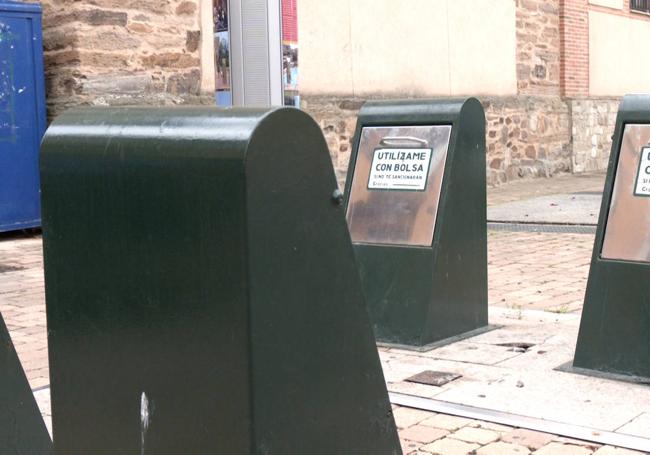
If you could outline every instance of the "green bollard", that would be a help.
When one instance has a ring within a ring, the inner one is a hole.
[[[423,350],[488,330],[485,146],[485,120],[483,108],[476,98],[450,99],[368,102],[361,110],[354,139],[346,188],[347,219],[370,314],[378,341]]]
[[[650,220],[650,95],[631,95],[623,98],[619,108],[595,241],[579,333],[573,364],[573,371],[599,375],[604,374],[625,379],[646,383],[650,380],[650,232],[648,228]]]
[[[401,450],[365,304],[327,146],[318,125],[306,114],[296,109],[257,110],[190,107],[171,109],[124,108],[82,109],[67,112],[54,122],[43,141],[41,165],[46,287],[55,453],[59,455],[354,454],[401,454]]]

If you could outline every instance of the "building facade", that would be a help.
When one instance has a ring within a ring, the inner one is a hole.
[[[650,92],[642,44],[650,34],[650,19],[647,0],[476,0],[470,2],[415,0],[399,3],[387,0],[300,0],[301,87],[303,106],[319,119],[327,135],[339,173],[344,174],[356,111],[363,100],[370,98],[475,95],[483,101],[487,115],[488,182],[495,184],[525,176],[550,176],[560,172],[582,172],[606,169],[619,98],[624,94]]]
[[[292,90],[299,89],[301,106],[321,122],[340,181],[345,177],[357,111],[366,99],[404,97],[477,96],[484,103],[487,118],[488,180],[492,185],[525,176],[549,176],[562,172],[582,172],[606,169],[619,97],[627,93],[650,92],[650,81],[646,76],[650,62],[643,58],[644,43],[650,36],[650,18],[647,0],[475,0],[462,2],[454,0],[299,0],[297,4],[298,82],[295,73],[291,73]],[[213,104],[219,75],[215,69],[215,12],[221,0],[43,0],[48,107],[51,118],[65,108],[76,104]]]

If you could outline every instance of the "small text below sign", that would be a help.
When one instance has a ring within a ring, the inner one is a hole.
[[[644,147],[641,151],[641,156],[636,180],[635,185],[634,196],[650,196],[650,147]]]
[[[391,190],[414,191],[425,191],[432,154],[432,148],[406,148],[402,149],[392,148],[378,148],[374,152],[368,185],[368,190]]]

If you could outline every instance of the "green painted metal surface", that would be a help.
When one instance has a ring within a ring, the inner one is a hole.
[[[405,127],[421,125],[451,125],[452,129],[444,171],[433,240],[430,246],[422,247],[354,243],[354,247],[369,310],[377,340],[386,343],[421,347],[488,326],[487,290],[487,240],[486,217],[485,140],[485,120],[483,108],[477,99],[470,98],[369,102],[361,109],[354,139],[345,193],[348,203],[363,127]]]
[[[631,95],[623,98],[619,108],[595,241],[573,367],[621,375],[650,378],[650,263],[607,259],[601,256],[613,194],[626,125],[650,125],[650,95]],[[643,224],[641,231],[647,230],[648,226]]]
[[[18,357],[3,319],[0,315],[0,454],[13,455],[47,455],[52,453],[52,442],[49,435]]]
[[[117,108],[73,110],[58,118],[46,133],[41,159],[45,268],[55,452],[59,455],[172,454],[397,454],[401,452],[341,205],[332,196],[337,184],[322,131],[309,116],[295,109],[260,110],[201,108],[172,109]]]

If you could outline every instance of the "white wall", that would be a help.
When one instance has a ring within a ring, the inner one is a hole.
[[[199,18],[201,30],[201,41],[200,45],[201,65],[201,89],[202,93],[213,93],[215,90],[215,60],[214,37],[214,22],[213,15],[212,0],[200,0],[200,16]]]
[[[648,58],[647,45],[650,41],[650,21],[634,19],[628,17],[591,11],[589,15],[590,54],[589,58],[590,92],[591,96],[619,96],[629,93],[650,93],[650,59]]]
[[[589,0],[589,3],[594,5],[607,7],[620,10],[623,8],[623,0]]]
[[[510,95],[517,93],[516,63],[515,0],[474,0],[470,2],[453,0],[301,0],[298,6],[299,28],[300,89],[302,94],[334,94],[360,96],[374,94],[399,95],[448,95],[471,94]]]

